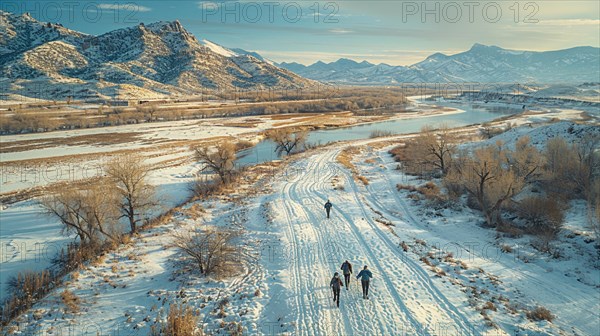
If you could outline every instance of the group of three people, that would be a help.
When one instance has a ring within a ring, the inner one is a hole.
[[[333,299],[339,309],[341,287],[346,286],[346,290],[349,290],[350,281],[350,277],[353,272],[352,269],[352,264],[347,260],[340,266],[344,276],[344,281],[343,283],[338,272],[336,272],[330,282],[330,286],[333,291]],[[363,269],[359,273],[356,278],[361,280],[362,289],[363,295],[363,299],[368,299],[370,279],[373,277],[372,272],[367,268],[369,267],[365,265]]]
[[[345,285],[347,290],[349,289],[350,281],[350,275],[353,273],[352,268],[352,264],[347,260],[340,266],[344,276],[344,282],[343,284],[338,272],[335,272],[334,276],[330,282],[330,286],[333,291],[333,299],[338,308],[339,306],[341,287]],[[361,282],[363,295],[363,299],[368,299],[370,279],[373,277],[372,272],[368,270],[368,266],[365,265],[363,269],[359,273],[356,278],[358,279],[361,278]],[[324,205],[326,212],[327,218],[330,218],[330,213],[332,206],[332,204],[329,199]]]

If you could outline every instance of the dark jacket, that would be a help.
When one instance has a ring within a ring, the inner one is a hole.
[[[342,286],[343,288],[343,283],[340,277],[336,278],[335,275],[330,282],[330,287],[331,287],[336,290],[339,290]]]
[[[341,269],[345,275],[354,273],[353,272],[352,269],[352,264],[348,262],[344,262],[341,267]]]
[[[331,203],[328,201],[327,201],[324,206],[324,208],[328,210],[332,207],[332,203]]]
[[[370,270],[366,269],[362,269],[357,276],[357,280],[359,278],[361,278],[362,281],[369,281],[373,276]]]

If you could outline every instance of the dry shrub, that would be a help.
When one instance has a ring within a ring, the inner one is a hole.
[[[393,132],[392,132],[388,130],[372,130],[369,137],[372,138],[385,137],[393,135]]]
[[[447,275],[446,273],[443,269],[436,267],[432,267],[432,270],[437,276],[442,277]]]
[[[428,258],[424,256],[420,258],[420,262],[421,261],[427,265],[429,266],[433,266],[429,258]]]
[[[410,191],[408,192],[413,192],[417,191],[417,188],[415,186],[411,185],[401,184],[397,184],[396,187],[398,191],[405,190]]]
[[[238,322],[230,322],[227,326],[227,332],[228,332],[230,336],[243,336],[244,334],[244,329],[242,324]]]
[[[440,201],[443,199],[439,188],[434,182],[430,181],[424,185],[417,188],[417,190],[420,194],[424,195],[426,199],[433,201]]]
[[[219,194],[223,191],[225,185],[219,181],[213,181],[209,180],[199,177],[195,181],[190,188],[193,194],[197,199],[204,200],[211,196]]]
[[[199,202],[191,206],[185,211],[187,215],[188,216],[193,219],[197,219],[201,217],[206,211]]]
[[[553,238],[561,230],[564,218],[563,209],[564,209],[564,205],[558,202],[553,198],[533,196],[524,199],[517,205],[517,213],[519,216],[527,221],[527,230],[529,233],[544,237],[548,237]]]
[[[500,248],[503,253],[512,253],[513,251],[512,247],[508,245],[504,244],[502,244]]]
[[[499,126],[495,127],[487,126],[489,127],[483,127],[479,130],[481,134],[484,139],[489,139],[493,137],[503,133],[511,129],[512,127],[509,122],[506,126],[506,127]]]
[[[236,268],[239,259],[238,252],[233,242],[239,235],[233,231],[214,228],[205,228],[192,231],[182,232],[175,232],[173,235],[173,244],[194,260],[198,267],[201,274],[206,275],[215,274],[218,276],[226,276],[232,274]]]
[[[66,308],[66,311],[73,313],[75,313],[79,312],[80,307],[79,306],[81,301],[79,297],[75,294],[72,292],[68,290],[64,290],[61,294],[61,299]]]
[[[540,306],[528,311],[526,315],[530,320],[535,321],[540,321],[545,320],[551,322],[552,322],[555,317],[547,308]]]
[[[10,294],[4,301],[0,307],[0,326],[5,326],[14,318],[18,316],[27,310],[37,301],[43,298],[51,291],[62,284],[62,278],[67,272],[52,273],[47,270],[37,272],[31,271],[20,273],[8,280],[8,286],[10,290]]]
[[[465,192],[464,188],[460,182],[451,180],[445,179],[443,181],[443,187],[445,188],[447,197],[451,200],[456,201],[462,196]]]
[[[522,236],[524,231],[520,228],[516,226],[511,223],[505,222],[503,222],[495,229],[499,232],[504,233],[507,237],[514,238],[518,238]]]
[[[421,196],[420,198],[419,194],[414,193],[416,194],[410,194],[409,193],[408,198],[411,199],[415,201],[419,201],[421,200]]]
[[[174,304],[170,304],[169,311],[166,321],[157,326],[151,326],[152,335],[179,336],[193,336],[201,334],[197,330],[197,328],[199,317],[197,313],[189,306]]]
[[[403,143],[389,150],[388,153],[393,157],[396,162],[401,162],[404,154],[404,152],[406,145],[407,144]]]
[[[360,181],[361,181],[366,187],[369,183],[368,179],[365,176],[359,175],[355,177]]]
[[[403,240],[400,245],[402,248],[404,252],[408,252],[409,248],[407,244],[406,244]]]
[[[487,302],[486,302],[482,308],[484,310],[488,310],[497,311],[497,309],[493,302],[489,301]]]

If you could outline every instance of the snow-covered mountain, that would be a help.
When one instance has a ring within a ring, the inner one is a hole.
[[[155,23],[116,30],[99,36],[93,36],[73,31],[56,24],[38,22],[27,14],[17,15],[0,11],[0,83],[1,91],[32,97],[56,99],[72,96],[77,98],[114,97],[124,98],[189,94],[205,90],[283,88],[294,88],[314,85],[313,81],[305,79],[287,70],[277,67],[242,50],[233,51],[206,40],[200,42],[177,21]]]
[[[546,83],[567,83],[596,82],[600,80],[600,48],[588,47],[578,47],[562,50],[542,52],[507,50],[499,47],[475,44],[470,50],[453,55],[438,53],[433,54],[422,61],[407,67],[382,64],[375,65],[367,62],[358,63],[351,60],[343,59],[330,63],[317,62],[309,66],[296,63],[281,63],[280,66],[308,78],[329,82],[363,84],[380,84],[384,85],[411,82],[471,82],[500,83],[523,82]]]

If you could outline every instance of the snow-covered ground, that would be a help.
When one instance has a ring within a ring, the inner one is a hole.
[[[150,175],[149,182],[157,188],[161,209],[165,211],[190,197],[189,184],[195,179],[200,167],[195,161],[189,145],[191,141],[206,140],[214,137],[231,136],[240,139],[256,140],[258,132],[286,123],[305,122],[306,117],[296,115],[287,119],[258,116],[234,118],[213,118],[200,120],[137,124],[112,127],[4,136],[0,137],[4,152],[0,154],[0,196],[31,192],[33,196],[45,195],[44,187],[57,183],[69,182],[93,178],[103,174],[101,166],[117,154],[141,152],[147,158],[146,162],[157,167]],[[0,301],[7,296],[7,281],[19,272],[30,269],[38,270],[48,267],[54,257],[70,240],[61,234],[61,226],[52,217],[46,216],[37,201],[26,198],[25,201],[8,202],[0,205],[0,258],[2,269],[0,276]],[[112,137],[133,133],[137,135],[134,141],[110,141],[104,142],[103,138],[92,144],[81,144],[80,141],[108,134]],[[27,146],[33,142],[43,148],[10,152],[11,146]],[[424,112],[419,110],[397,117],[406,118],[436,112],[428,108]],[[223,125],[230,123],[255,125],[252,127],[233,127]]]
[[[147,334],[172,303],[187,303],[200,313],[200,328],[212,334],[227,334],[240,329],[246,334],[345,335],[600,335],[600,273],[586,224],[584,205],[575,201],[566,216],[565,229],[557,243],[564,255],[557,259],[541,254],[531,247],[527,237],[518,240],[498,239],[494,231],[480,227],[481,215],[469,209],[433,209],[424,203],[412,202],[406,194],[395,189],[396,183],[419,184],[423,182],[402,174],[387,153],[388,147],[371,147],[378,139],[368,139],[329,146],[299,155],[283,163],[273,176],[267,174],[255,185],[241,185],[226,196],[187,204],[176,211],[166,224],[144,231],[130,243],[70,276],[64,288],[59,288],[16,320],[12,328],[24,334],[45,333],[101,334],[132,333]],[[23,269],[46,267],[58,247],[66,243],[68,239],[59,235],[59,225],[42,214],[34,200],[2,206],[0,212],[1,230],[2,294],[8,277]],[[244,233],[238,245],[240,259],[238,275],[224,279],[204,278],[172,243],[174,231],[197,227],[202,225],[232,228]],[[151,152],[146,148],[150,163],[174,162],[152,172],[150,182],[156,186],[165,209],[178,205],[189,196],[188,184],[199,167],[189,157],[189,149],[173,150],[169,153]],[[531,114],[515,120],[520,127],[497,136],[509,144],[517,137],[528,134],[538,146],[548,137],[563,134],[577,140],[579,128],[563,121],[544,128],[527,124],[552,118],[579,118],[580,111],[557,111],[541,115]],[[343,289],[340,308],[334,307],[329,286],[331,277],[345,259],[353,262],[355,274],[366,264],[374,274],[370,300],[363,300],[355,278],[347,291]],[[173,125],[142,125],[144,137],[179,139],[179,129],[189,132],[183,137],[211,137],[195,124],[177,123]],[[357,169],[370,182],[366,186],[354,180],[351,172],[336,161],[337,154],[347,145],[362,146],[362,153],[353,159]],[[81,298],[80,313],[66,313],[59,297],[66,288]],[[547,307],[557,318],[552,322],[531,322],[524,313],[537,306]],[[328,197],[334,204],[332,219],[324,218],[323,204]],[[501,253],[500,244],[509,244],[514,252]],[[246,128],[231,128],[233,132],[248,132]],[[407,136],[392,136],[389,141]],[[491,302],[494,309],[483,308]]]
[[[177,211],[168,223],[144,232],[130,244],[77,272],[65,287],[81,299],[79,314],[65,312],[58,289],[16,321],[22,334],[73,330],[78,334],[111,334],[117,332],[149,333],[158,316],[164,317],[170,303],[186,303],[200,314],[200,327],[212,334],[227,334],[240,329],[246,334],[341,335],[597,335],[600,328],[600,271],[594,260],[594,251],[584,239],[587,233],[582,203],[575,202],[566,217],[565,232],[557,242],[565,251],[559,260],[535,251],[526,238],[498,241],[495,231],[480,227],[481,215],[470,209],[434,209],[423,203],[411,201],[405,193],[396,191],[396,183],[417,184],[423,183],[401,173],[387,151],[390,147],[370,147],[378,139],[369,139],[320,149],[300,155],[286,163],[272,176],[266,175],[255,187],[241,186],[227,196],[188,204]],[[172,232],[201,225],[218,226],[241,230],[245,236],[239,242],[240,267],[238,276],[220,280],[202,277],[172,244]],[[342,289],[340,309],[334,306],[328,282],[344,260],[352,261],[355,274],[366,264],[374,274],[368,301],[362,298],[359,284],[354,277],[348,290]],[[352,160],[360,173],[368,179],[368,186],[355,181],[350,171],[335,160],[344,146],[360,145],[363,151]],[[552,322],[532,322],[526,316],[527,311],[538,306],[547,307],[557,318]],[[326,198],[334,203],[331,219],[326,219],[323,208]],[[503,254],[499,244],[510,244],[514,251]]]

